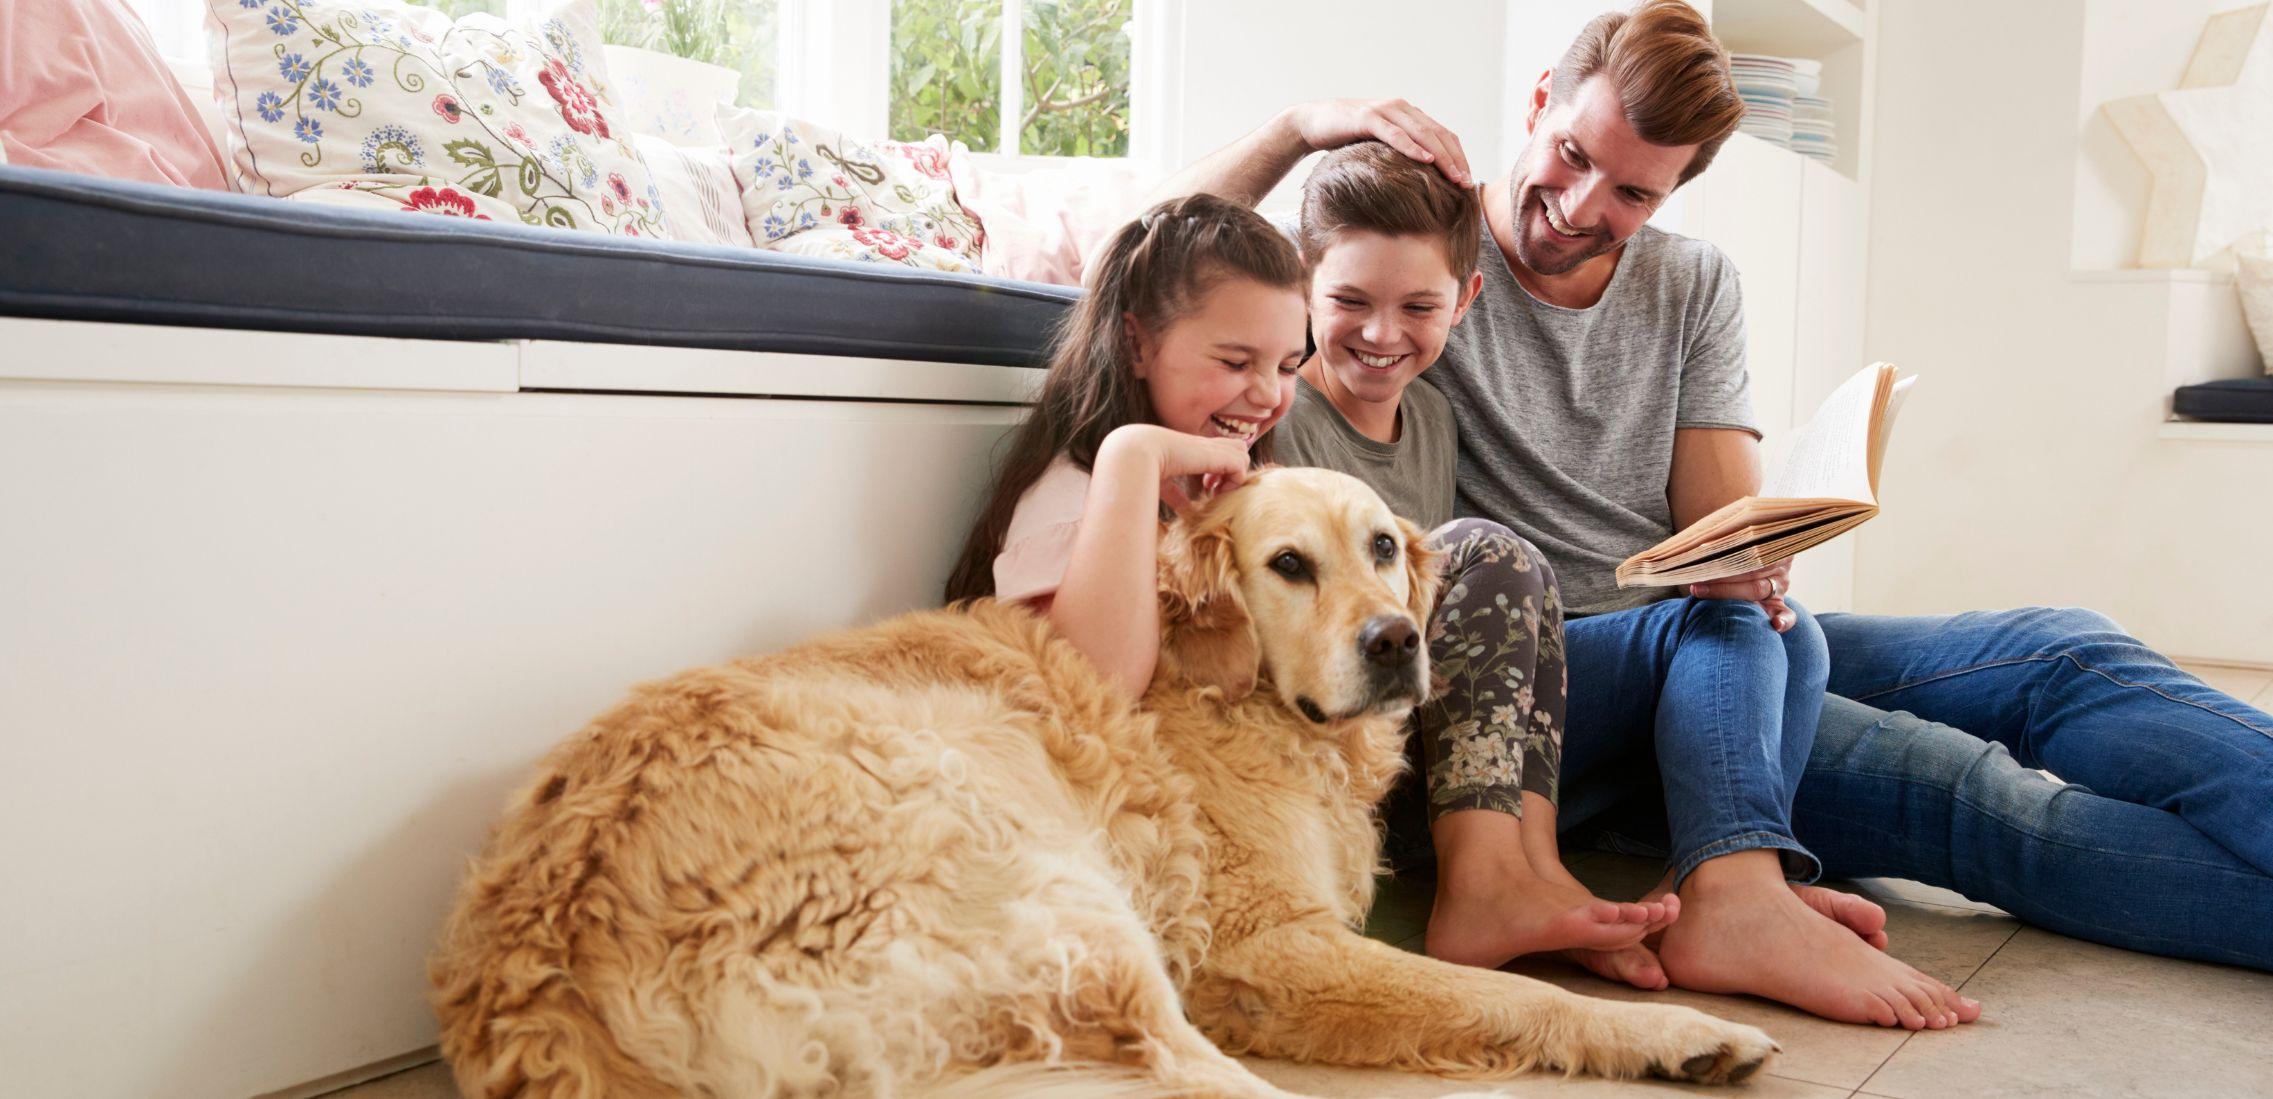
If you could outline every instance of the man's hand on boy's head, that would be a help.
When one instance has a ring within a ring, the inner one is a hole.
[[[1473,176],[1458,138],[1435,120],[1402,99],[1370,100],[1316,100],[1291,107],[1288,117],[1305,145],[1320,152],[1366,140],[1380,140],[1410,158],[1435,165],[1449,180],[1463,187],[1474,186]]]

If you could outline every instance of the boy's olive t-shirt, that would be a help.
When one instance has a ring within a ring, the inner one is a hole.
[[[1397,443],[1380,443],[1356,430],[1319,390],[1298,376],[1296,402],[1274,431],[1275,459],[1283,465],[1327,468],[1353,476],[1373,487],[1395,513],[1428,532],[1452,519],[1458,448],[1452,411],[1445,397],[1425,381],[1416,379],[1403,393],[1400,405],[1400,428]]]

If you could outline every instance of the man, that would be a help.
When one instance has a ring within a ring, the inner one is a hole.
[[[1530,141],[1509,173],[1485,184],[1485,287],[1434,374],[1453,406],[1460,433],[1459,511],[1511,525],[1551,558],[1573,611],[1568,655],[1572,692],[1564,765],[1566,829],[1599,812],[1666,715],[1633,681],[1662,675],[1662,642],[1689,600],[1747,601],[1778,632],[1800,623],[1783,566],[1689,590],[1687,601],[1614,588],[1614,563],[1760,485],[1759,445],[1745,398],[1739,289],[1724,256],[1644,225],[1667,196],[1706,167],[1741,115],[1723,52],[1686,4],[1657,0],[1592,22],[1529,99]],[[2230,915],[2273,906],[2273,718],[2209,689],[2089,611],[2037,610],[1926,619],[1827,614],[1819,623],[1830,652],[1829,692],[1790,807],[1797,843],[1836,876],[1895,874],[1957,889],[2056,930],[2140,949],[2273,968],[2273,931]],[[1659,947],[1582,957],[1596,971],[1635,983],[1761,994],[1834,1018],[1911,1025],[1934,1005],[1907,1013],[1876,994],[1898,975],[1863,942],[1883,939],[1870,912],[1819,913],[1796,901],[1772,845],[1704,862],[1679,883],[1683,912]],[[1252,203],[1311,151],[1376,139],[1471,183],[1459,141],[1408,103],[1303,104],[1181,174],[1166,190],[1207,190]],[[2052,783],[2026,768],[2040,765],[2101,792]],[[1928,720],[1873,710],[1861,702],[1910,710]]]

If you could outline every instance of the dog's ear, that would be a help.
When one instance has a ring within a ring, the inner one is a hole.
[[[1154,681],[1179,681],[1218,688],[1233,702],[1253,692],[1260,668],[1259,642],[1240,593],[1230,534],[1223,523],[1206,510],[1168,525],[1162,535],[1159,552],[1160,604],[1163,633]]]
[[[1408,608],[1417,623],[1422,625],[1424,633],[1434,611],[1436,599],[1441,583],[1441,554],[1429,544],[1427,534],[1409,521],[1400,517],[1396,520],[1404,546],[1404,560],[1408,584]]]

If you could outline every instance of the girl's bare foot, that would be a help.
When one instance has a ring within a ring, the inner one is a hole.
[[[1563,951],[1564,957],[1603,978],[1649,991],[1663,990],[1671,983],[1655,951],[1645,944],[1638,944],[1615,950],[1572,949]]]
[[[1862,897],[1815,885],[1792,885],[1792,889],[1804,903],[1821,914],[1847,927],[1865,942],[1881,951],[1886,950],[1890,940],[1885,930],[1886,914],[1882,906]]]
[[[1683,918],[1666,931],[1659,945],[1659,959],[1672,984],[1695,991],[1759,995],[1835,1020],[1919,1029],[1937,1029],[1972,1021],[1980,1015],[1980,1004],[1872,947],[1860,930],[1828,915],[1782,881],[1776,854],[1766,851],[1746,851],[1707,861],[1685,881]],[[1836,901],[1852,916],[1868,915]]]

